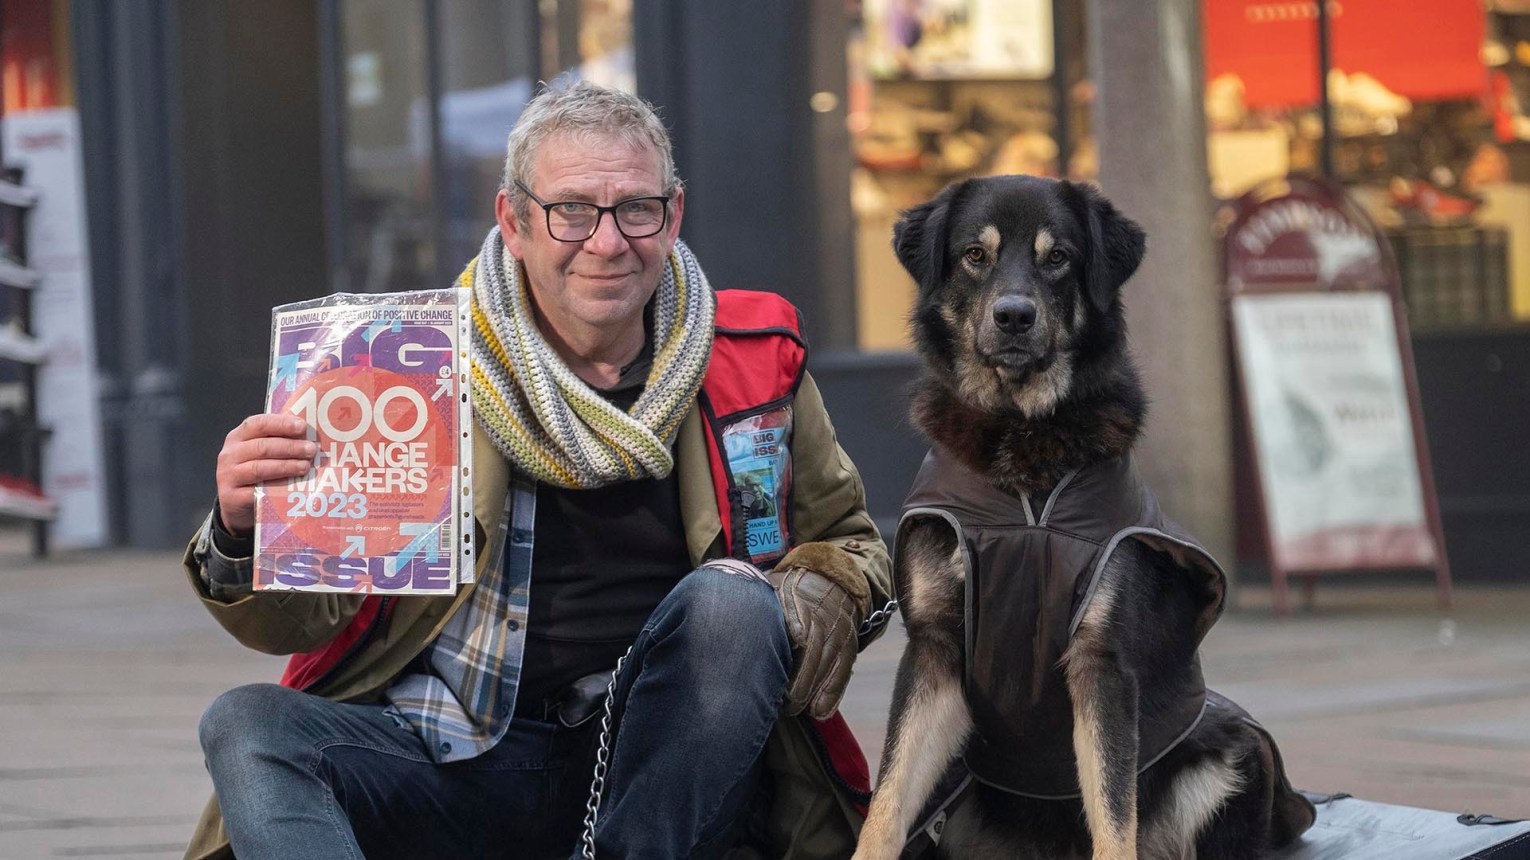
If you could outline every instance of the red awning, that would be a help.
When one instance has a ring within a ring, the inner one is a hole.
[[[1421,101],[1485,95],[1488,75],[1480,59],[1486,17],[1479,0],[1329,0],[1332,66],[1349,74],[1367,73],[1397,94]],[[1207,81],[1227,73],[1237,74],[1244,84],[1246,103],[1253,108],[1316,104],[1317,98],[1316,2],[1265,0],[1203,0]]]

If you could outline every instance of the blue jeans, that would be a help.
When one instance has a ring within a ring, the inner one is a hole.
[[[199,735],[233,849],[242,860],[262,858],[385,858],[576,857],[599,727],[599,716],[578,728],[517,718],[497,746],[476,759],[439,766],[430,760],[414,732],[385,713],[385,704],[341,704],[275,685],[259,684],[232,689],[215,700],[202,719]],[[772,589],[764,582],[705,568],[686,576],[656,608],[638,637],[616,689],[618,719],[595,839],[599,858],[676,858],[716,856],[737,841],[738,820],[758,781],[760,756],[778,714],[792,664],[782,614]]]

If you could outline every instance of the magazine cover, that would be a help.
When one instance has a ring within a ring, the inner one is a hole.
[[[400,594],[444,594],[473,578],[470,413],[466,355],[468,290],[453,289],[389,294],[345,294],[275,307],[267,411],[302,416],[320,450],[306,476],[257,487],[255,589],[260,590]]]

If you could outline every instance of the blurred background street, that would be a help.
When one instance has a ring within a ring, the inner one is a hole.
[[[578,78],[637,92],[669,127],[686,195],[682,233],[716,287],[778,291],[801,309],[815,377],[839,438],[864,478],[870,515],[887,531],[927,448],[907,422],[905,390],[919,367],[906,324],[916,290],[889,243],[900,213],[967,177],[1021,173],[1096,184],[1148,233],[1148,256],[1123,290],[1131,344],[1153,406],[1135,459],[1160,501],[1235,574],[1237,602],[1204,647],[1206,677],[1274,731],[1299,786],[1426,808],[1530,815],[1530,0],[818,0],[806,3],[722,3],[706,0],[5,0],[0,4],[0,720],[0,857],[176,857],[210,788],[195,740],[199,713],[223,689],[278,677],[283,660],[245,651],[207,619],[182,582],[177,555],[212,501],[214,459],[229,429],[262,406],[270,377],[271,307],[339,292],[370,293],[448,286],[481,246],[501,184],[506,137],[539,82]],[[863,659],[844,706],[875,763],[901,640],[896,626]],[[1320,573],[1315,605],[1302,605],[1302,576]]]
[[[201,712],[218,693],[239,684],[276,679],[285,661],[244,650],[222,632],[191,597],[173,552],[68,553],[40,564],[15,553],[0,557],[0,712],[6,736],[0,747],[0,858],[98,857],[119,860],[178,857],[211,785],[202,765],[195,729]],[[1269,617],[1267,591],[1249,588],[1239,596],[1245,610],[1224,617],[1203,647],[1207,683],[1243,704],[1274,732],[1297,786],[1406,805],[1530,818],[1530,612],[1530,592],[1500,588],[1462,588],[1451,625],[1443,625],[1428,588],[1345,588],[1342,583],[1319,589],[1316,608],[1284,623]],[[902,637],[897,624],[861,658],[843,707],[875,768]]]

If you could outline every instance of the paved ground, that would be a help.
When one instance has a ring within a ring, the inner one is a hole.
[[[0,858],[98,857],[141,858],[177,856],[210,788],[194,737],[198,717],[208,701],[229,686],[277,677],[282,660],[244,651],[223,635],[184,590],[175,555],[163,553],[74,554],[31,563],[13,543],[0,542],[0,802]],[[1461,590],[1452,623],[1443,624],[1426,585],[1414,589],[1325,589],[1319,592],[1318,608],[1284,624],[1268,619],[1266,595],[1244,592],[1245,611],[1225,618],[1208,639],[1205,660],[1208,680],[1266,722],[1282,744],[1296,784],[1404,804],[1530,817],[1530,590]],[[868,752],[879,752],[891,682],[902,638],[896,629],[864,656],[845,706]]]

